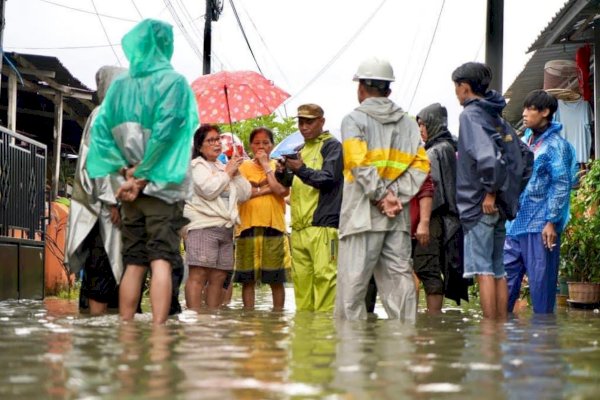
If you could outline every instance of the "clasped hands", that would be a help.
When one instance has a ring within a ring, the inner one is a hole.
[[[133,202],[137,198],[139,194],[145,187],[148,182],[144,179],[136,179],[133,175],[137,166],[132,166],[134,167],[127,168],[123,174],[126,180],[120,187],[117,191],[115,196],[119,200],[123,202]]]
[[[377,208],[379,209],[381,213],[385,215],[389,218],[394,218],[402,212],[403,207],[401,202],[394,192],[388,189],[384,197],[376,203]]]

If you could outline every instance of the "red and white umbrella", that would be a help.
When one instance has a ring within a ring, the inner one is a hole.
[[[230,123],[270,114],[286,100],[291,95],[276,86],[262,75],[253,71],[223,71],[216,73],[202,76],[196,79],[191,85],[197,99],[200,121],[204,123]]]

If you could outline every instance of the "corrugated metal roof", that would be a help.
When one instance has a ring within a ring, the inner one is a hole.
[[[544,30],[539,34],[537,38],[527,51],[528,53],[535,50],[555,44],[562,44],[572,42],[583,43],[581,42],[590,41],[593,37],[593,31],[592,26],[595,19],[600,18],[600,0],[569,0],[565,4],[557,13]]]
[[[38,55],[17,53],[13,52],[6,52],[5,54],[15,66],[19,66],[18,58],[21,57],[23,58],[33,65],[36,69],[44,71],[51,71],[55,72],[55,77],[53,80],[62,85],[81,90],[87,91],[91,93],[93,91],[72,75],[63,65],[58,58],[51,56]]]
[[[582,44],[566,44],[564,45],[547,47],[537,50],[528,62],[523,70],[513,82],[504,95],[508,99],[510,100],[504,110],[503,115],[511,124],[516,125],[521,119],[523,100],[530,91],[543,88],[544,74],[544,67],[547,62],[553,60],[574,60],[576,51]]]

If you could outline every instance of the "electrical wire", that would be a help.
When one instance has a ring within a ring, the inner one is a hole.
[[[257,27],[252,18],[244,6],[242,1],[238,1],[242,9],[248,18],[255,31],[263,44],[268,53],[273,60],[276,67],[281,75],[288,86],[291,86],[290,82],[277,60],[273,55],[270,50],[266,42],[260,33]]]
[[[145,19],[144,18],[137,6],[134,0],[131,0],[131,2],[137,13],[140,17],[141,19]]]
[[[439,25],[445,4],[445,0],[442,0],[442,2],[433,33],[426,55],[426,56],[419,74],[419,76],[408,107],[408,110],[410,110],[412,106],[415,97],[423,75],[432,47]]]
[[[62,4],[47,0],[38,0],[42,2],[43,2],[60,7],[62,7],[70,10],[93,15],[99,15],[103,17],[118,20],[129,22],[139,22],[136,20],[104,14],[101,14],[94,12],[78,8],[72,7]]]
[[[386,2],[388,0],[382,0],[380,4],[376,8],[354,34],[340,49],[325,66],[320,69],[314,77],[310,80],[298,91],[294,95],[288,99],[288,103],[292,99],[297,97],[315,82],[319,79],[321,75],[329,69],[354,41],[362,32],[371,21],[376,15]]]
[[[188,9],[182,0],[175,0],[177,5],[182,11],[185,19],[189,26],[191,26],[193,32],[200,42],[204,42],[204,34],[199,29],[196,25]],[[214,56],[215,60],[221,64],[221,69],[225,65],[218,54],[213,50],[211,48],[211,56]],[[211,72],[215,70],[211,64],[211,66]]]
[[[97,16],[103,31],[106,37],[109,44],[111,43],[110,38],[104,25],[101,17],[98,13],[94,0],[90,0]],[[111,45],[110,47],[120,67],[122,64],[113,46]]]
[[[264,75],[261,69],[253,51],[241,22],[234,3],[233,4],[233,0],[229,0],[229,2],[231,6],[239,27],[245,40],[254,61],[260,73]]]
[[[185,27],[174,8],[170,0],[164,0],[164,2],[171,15],[181,31],[189,45],[201,61],[203,61],[203,55],[199,48],[197,47],[189,33],[187,31]]]

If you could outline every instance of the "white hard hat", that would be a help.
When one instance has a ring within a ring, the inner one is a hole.
[[[363,61],[359,66],[353,78],[354,81],[358,81],[362,79],[367,79],[385,81],[393,82],[395,79],[391,64],[386,60],[375,57],[371,57]]]

